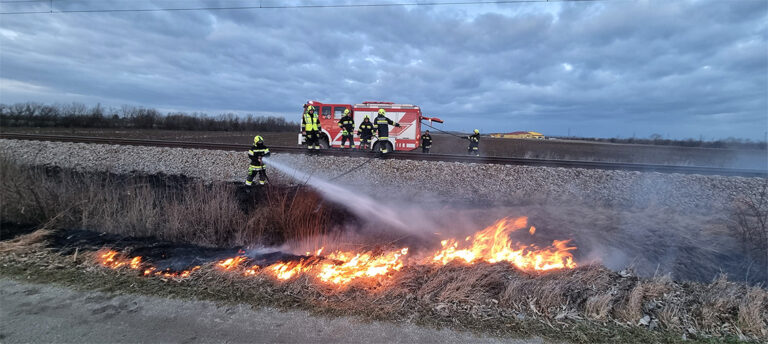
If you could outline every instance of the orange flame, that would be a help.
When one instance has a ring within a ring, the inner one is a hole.
[[[521,217],[516,219],[505,218],[466,239],[466,245],[462,245],[454,239],[443,240],[441,243],[442,249],[437,251],[432,257],[432,263],[444,264],[459,259],[469,264],[479,261],[486,261],[491,263],[502,262],[508,262],[523,270],[543,271],[553,269],[576,268],[571,251],[577,248],[567,246],[569,240],[560,241],[555,240],[551,246],[544,248],[540,248],[535,245],[526,245],[511,241],[510,234],[527,226],[527,217]],[[535,231],[535,228],[531,227],[529,231],[532,235]]]
[[[512,241],[510,236],[513,232],[526,228],[528,221],[527,217],[506,218],[462,240],[448,239],[441,241],[441,248],[428,256],[425,260],[410,260],[426,264],[444,265],[456,260],[469,264],[485,261],[490,263],[507,262],[522,270],[531,271],[543,271],[576,267],[571,251],[577,248],[569,245],[570,240],[554,240],[551,245],[541,248],[533,244],[526,244]],[[279,280],[288,280],[302,274],[306,274],[324,283],[335,285],[345,285],[358,278],[382,278],[402,269],[407,264],[408,248],[378,252],[368,251],[364,252],[334,251],[322,257],[323,247],[313,254],[307,253],[307,257],[298,261],[278,262],[262,268],[256,265],[240,270],[243,276],[255,276],[265,272]],[[156,276],[180,278],[188,277],[201,266],[196,266],[192,269],[175,272],[167,270],[161,271],[155,267],[142,262],[142,258],[138,256],[128,259],[120,258],[117,251],[105,250],[96,254],[101,265],[112,269],[125,268],[136,270],[143,269],[144,276]],[[233,271],[248,260],[246,256],[238,256],[218,261],[215,266],[225,271]],[[530,225],[528,231],[532,236],[536,232],[536,228]]]
[[[359,254],[355,254],[347,252],[335,252],[328,255],[329,259],[344,262],[340,264],[335,264],[331,262],[324,262],[316,276],[323,282],[329,282],[335,284],[345,284],[350,282],[354,279],[362,277],[374,277],[384,275],[394,271],[399,271],[404,265],[402,257],[408,254],[408,248],[403,248],[399,250],[386,252],[379,255],[374,255],[370,252]]]
[[[362,253],[339,251],[334,251],[323,257],[312,257],[295,262],[282,262],[271,265],[267,268],[278,280],[287,280],[300,274],[307,273],[324,282],[334,284],[346,284],[357,278],[382,276],[401,269],[404,265],[403,256],[408,253],[408,248],[376,254],[370,251]],[[317,253],[322,252],[322,247]]]
[[[316,264],[316,259],[310,258],[306,260],[303,259],[297,262],[284,262],[276,263],[272,265],[267,268],[277,279],[284,280],[290,279],[296,275],[309,271]]]
[[[225,270],[231,270],[235,268],[241,264],[239,263],[241,263],[246,260],[246,257],[242,256],[238,256],[233,258],[229,258],[225,260],[220,261],[217,265]]]
[[[100,255],[101,261],[101,265],[114,269],[116,269],[125,265],[125,262],[116,259],[118,252],[109,250]]]
[[[140,270],[144,264],[142,264],[142,257],[136,256],[130,259],[118,257],[118,251],[110,250],[102,250],[97,253],[101,265],[113,269],[127,267],[132,270]],[[189,277],[191,273],[201,268],[200,266],[196,266],[189,270],[179,271],[176,272],[168,270],[161,271],[153,266],[149,266],[143,271],[143,275],[148,276],[177,277],[184,278]]]
[[[248,276],[255,276],[259,270],[261,268],[257,265],[254,265],[250,268],[246,269],[243,273],[243,275]]]

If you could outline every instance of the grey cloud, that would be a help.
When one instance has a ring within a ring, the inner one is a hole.
[[[663,129],[676,138],[706,135],[713,137],[742,136],[761,139],[768,123],[768,64],[766,36],[768,5],[763,1],[688,1],[669,2],[651,1],[525,5],[503,6],[504,11],[467,14],[468,10],[503,7],[393,7],[369,9],[316,9],[76,14],[33,16],[2,16],[1,29],[17,33],[15,39],[0,33],[1,78],[47,87],[53,91],[93,99],[167,108],[281,113],[291,117],[307,99],[338,102],[385,100],[420,104],[428,113],[444,117],[448,129],[538,130],[550,134],[562,134],[570,127],[583,136],[644,135]],[[0,102],[46,101],[50,91],[39,95],[3,88]],[[206,2],[210,6],[241,3],[237,1]]]

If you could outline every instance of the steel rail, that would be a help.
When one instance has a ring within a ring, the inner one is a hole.
[[[480,156],[481,157],[440,154],[426,154],[411,152],[392,152],[385,154],[367,151],[336,149],[325,149],[311,152],[301,147],[270,146],[270,150],[277,153],[306,154],[310,153],[326,156],[366,157],[378,156],[383,159],[412,160],[485,164],[493,164],[594,169],[668,173],[734,176],[768,178],[768,170],[733,169],[716,167],[687,166],[631,163],[570,160],[537,159],[525,158]],[[80,136],[49,135],[9,133],[0,133],[0,138],[4,139],[103,144],[184,148],[232,151],[246,151],[251,147],[247,144],[234,144],[142,139],[116,138]]]

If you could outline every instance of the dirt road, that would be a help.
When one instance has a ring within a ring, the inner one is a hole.
[[[204,301],[189,301],[131,295],[114,295],[98,292],[85,292],[47,285],[31,284],[0,278],[0,342],[7,343],[29,342],[47,342],[154,343],[158,342],[197,343],[283,342],[292,343],[316,342],[431,343],[501,342],[524,343],[543,343],[541,339],[525,340],[504,340],[448,330],[434,330],[411,325],[398,325],[390,323],[364,322],[348,317],[323,317],[300,311],[282,311],[268,308],[255,310],[246,305],[226,306]]]

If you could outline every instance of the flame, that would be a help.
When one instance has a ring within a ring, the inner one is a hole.
[[[113,268],[117,268],[112,266],[115,264],[115,259],[113,258],[117,255],[117,251],[112,251],[110,250],[100,255],[101,261],[101,265]]]
[[[127,267],[132,270],[140,270],[145,267],[146,267],[143,271],[143,275],[148,276],[155,276],[179,278],[184,278],[189,277],[191,273],[201,268],[200,266],[196,266],[188,270],[178,271],[172,271],[168,269],[164,270],[158,270],[156,267],[143,264],[141,256],[136,256],[129,259],[119,257],[119,252],[112,250],[99,250],[96,255],[99,259],[100,265],[113,269],[117,269]]]
[[[239,263],[241,263],[246,260],[246,257],[242,256],[238,256],[233,258],[229,258],[225,260],[221,260],[217,265],[225,270],[231,270],[235,268],[241,264]]]
[[[455,260],[461,260],[466,263],[472,264],[478,261],[486,261],[491,263],[502,262],[508,262],[520,269],[525,270],[543,271],[555,269],[570,268],[576,268],[571,252],[577,248],[568,246],[569,240],[559,241],[555,240],[550,247],[540,248],[533,244],[527,245],[511,241],[510,233],[527,227],[527,217],[521,217],[516,219],[505,218],[470,237],[465,239],[466,244],[462,245],[454,239],[441,240],[441,248],[432,257],[431,262],[443,265]],[[529,233],[535,233],[535,227],[530,227]]]
[[[341,264],[335,264],[330,262],[326,262],[321,266],[317,276],[321,281],[336,284],[345,284],[350,282],[354,279],[362,277],[374,277],[388,274],[394,271],[399,271],[404,265],[402,257],[408,254],[408,248],[401,248],[403,249],[388,252],[378,255],[374,255],[370,252],[359,254],[354,254],[347,252],[335,252],[328,255],[329,259],[344,262]]]
[[[286,280],[291,278],[301,273],[309,271],[314,265],[315,259],[304,260],[304,259],[297,262],[284,262],[276,263],[268,267],[268,271],[272,273],[276,278],[282,280]]]
[[[246,269],[243,273],[244,276],[255,276],[258,272],[260,268],[258,265],[254,265],[250,268]]]
[[[360,253],[345,251],[334,251],[323,257],[315,256],[295,262],[279,262],[266,268],[274,277],[280,280],[288,280],[300,274],[309,274],[323,282],[334,284],[346,284],[357,278],[382,276],[401,269],[404,265],[403,257],[408,253],[408,248],[401,249],[375,254],[371,251]],[[322,252],[323,248],[317,250],[317,254]]]
[[[130,262],[130,268],[133,269],[137,269],[140,267],[141,261],[141,257],[139,256],[135,256]]]
[[[333,285],[345,285],[359,278],[384,278],[401,269],[408,263],[445,265],[453,261],[458,261],[468,264],[474,264],[481,261],[492,263],[506,262],[522,270],[531,271],[543,271],[576,267],[572,253],[577,247],[569,246],[570,240],[554,240],[551,245],[544,247],[512,241],[510,236],[513,232],[526,228],[531,235],[535,234],[536,228],[532,226],[528,227],[528,220],[525,216],[518,218],[505,218],[463,240],[451,239],[442,240],[440,249],[430,254],[424,259],[413,259],[407,260],[409,251],[407,247],[393,250],[357,252],[336,250],[321,256],[325,248],[320,248],[313,253],[307,252],[306,257],[296,261],[279,262],[263,267],[256,265],[241,268],[248,260],[243,251],[238,252],[238,256],[218,261],[213,266],[225,271],[237,271],[244,276],[255,276],[265,273],[279,280],[288,280],[301,275],[306,275],[321,282]],[[102,250],[96,254],[100,265],[113,269],[125,268],[143,271],[143,276],[155,276],[179,278],[189,277],[200,265],[184,271],[159,270],[155,267],[143,262],[142,257],[123,258],[114,250]]]

